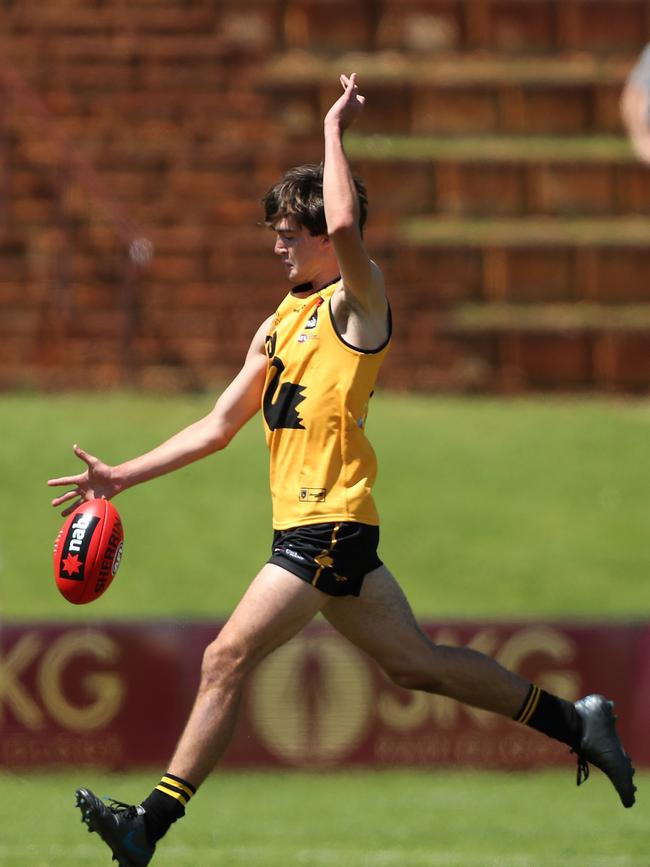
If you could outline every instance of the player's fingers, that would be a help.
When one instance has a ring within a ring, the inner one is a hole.
[[[99,460],[95,456],[91,455],[81,448],[78,444],[74,444],[73,449],[77,457],[78,457],[82,460],[90,467]]]
[[[63,486],[78,485],[85,479],[86,475],[84,472],[84,474],[63,477],[47,480],[47,486]]]
[[[84,502],[84,498],[78,498],[69,506],[61,512],[61,516],[66,517],[76,510]]]
[[[56,507],[75,498],[80,497],[80,492],[76,488],[75,490],[69,491],[51,500],[51,506]]]
[[[358,93],[357,77],[357,73],[352,73],[350,77],[341,76],[342,81],[345,80],[344,89],[345,87],[345,95],[350,99],[356,102],[362,108],[365,102],[365,97]]]

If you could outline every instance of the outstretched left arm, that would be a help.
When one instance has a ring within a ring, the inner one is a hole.
[[[385,314],[386,306],[383,278],[380,270],[369,257],[364,245],[359,226],[359,206],[357,193],[343,144],[343,134],[362,110],[365,99],[358,91],[355,72],[349,78],[342,74],[340,79],[344,92],[330,109],[324,120],[325,153],[323,183],[325,212],[328,234],[333,244],[339,265],[344,289],[350,303],[369,313]]]

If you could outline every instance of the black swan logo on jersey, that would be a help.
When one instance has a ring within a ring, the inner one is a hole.
[[[280,385],[280,381],[285,368],[282,361],[277,357],[272,359],[270,366],[271,377],[263,397],[263,411],[266,422],[270,430],[285,429],[305,429],[297,409],[298,405],[305,399],[304,394],[305,388],[299,384],[285,382]],[[276,370],[275,377],[271,372]]]
[[[85,576],[85,566],[88,549],[96,527],[99,522],[99,517],[81,513],[71,525],[63,544],[60,560],[59,577],[82,582]]]

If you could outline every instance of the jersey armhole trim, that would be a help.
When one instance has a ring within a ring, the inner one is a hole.
[[[328,305],[330,321],[333,329],[339,341],[348,348],[356,352],[366,355],[378,354],[384,350],[390,341],[392,336],[392,313],[390,305],[387,299],[387,337],[377,348],[371,349],[363,349],[356,346],[345,340],[339,331],[335,321],[331,304],[332,298],[329,298]]]

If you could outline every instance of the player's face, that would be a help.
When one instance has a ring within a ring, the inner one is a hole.
[[[277,222],[273,227],[276,234],[276,239],[274,249],[275,254],[280,257],[290,283],[296,285],[313,281],[322,270],[324,263],[328,258],[329,239],[325,236],[312,236],[305,227],[299,225],[296,220],[291,217],[286,217]]]

